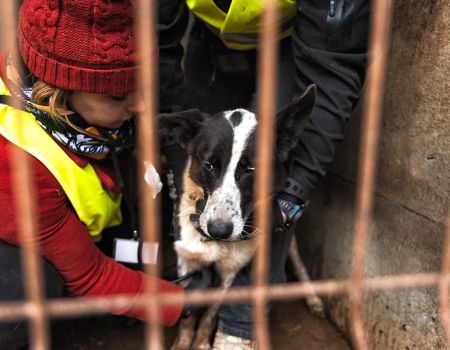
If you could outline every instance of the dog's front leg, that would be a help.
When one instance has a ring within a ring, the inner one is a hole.
[[[196,317],[192,315],[188,317],[180,320],[179,325],[178,334],[176,339],[171,347],[171,350],[189,350],[194,336]]]
[[[211,335],[214,328],[215,324],[216,317],[221,304],[220,301],[209,307],[202,316],[197,332],[196,332],[194,341],[192,346],[192,350],[207,350],[211,349],[210,340]],[[223,289],[223,295],[231,285],[234,279],[235,274],[231,274],[233,275],[221,276],[222,280],[220,287]]]
[[[171,347],[171,350],[190,350],[195,331],[195,327],[197,318],[195,312],[189,316],[180,320],[178,326],[178,334],[174,342]],[[179,255],[178,256],[178,276],[184,276],[194,270],[189,266],[188,262]],[[188,282],[185,281],[181,283],[185,287]]]

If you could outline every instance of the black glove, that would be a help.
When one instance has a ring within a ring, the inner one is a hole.
[[[273,198],[272,201],[272,219],[271,224],[272,228],[272,232],[284,232],[286,231],[286,227],[284,223],[280,206],[279,206],[277,198]],[[245,224],[245,228],[246,232],[254,232],[256,228],[255,225],[255,219],[254,212],[246,222]]]
[[[274,232],[281,233],[286,231],[286,226],[284,220],[283,221],[282,211],[278,202],[278,199],[275,197],[272,201],[272,231]]]
[[[207,266],[198,271],[195,271],[186,286],[184,286],[185,291],[192,291],[198,289],[202,290],[213,286],[213,282],[214,274],[213,268],[211,266]],[[186,304],[183,309],[181,316],[183,318],[189,317],[193,313],[200,309],[202,307],[198,305],[192,305]]]

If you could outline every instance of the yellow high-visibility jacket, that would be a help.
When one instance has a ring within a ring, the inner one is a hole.
[[[69,156],[46,132],[36,121],[33,115],[4,104],[0,104],[0,134],[14,144],[27,152],[43,163],[60,184],[80,219],[87,227],[94,239],[99,239],[103,230],[108,227],[119,225],[122,221],[122,216],[120,208],[121,195],[113,194],[103,188],[100,178],[90,164],[84,167],[78,166]],[[0,82],[0,95],[9,95],[7,88],[1,79]]]
[[[214,0],[186,0],[187,5],[193,14],[204,22],[224,43],[229,48],[240,50],[246,50],[256,48],[258,44],[258,40],[260,29],[260,22],[263,6],[263,0],[231,0],[231,6],[226,14],[214,3]],[[280,33],[279,38],[281,39],[290,35],[292,31],[296,10],[296,0],[278,0],[279,11]]]

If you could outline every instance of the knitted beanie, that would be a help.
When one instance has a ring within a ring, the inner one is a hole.
[[[131,0],[25,0],[20,10],[18,31],[19,45],[23,60],[31,73],[49,85],[63,89],[117,96],[126,94],[136,89],[135,81],[137,72],[136,61],[135,38],[133,28],[133,8]]]

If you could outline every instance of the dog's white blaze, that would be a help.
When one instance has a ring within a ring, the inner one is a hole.
[[[239,109],[231,111],[227,111],[224,116],[230,123],[234,131],[233,138],[233,143],[230,161],[223,178],[221,185],[213,192],[208,200],[200,219],[200,225],[203,231],[207,233],[207,224],[209,220],[221,219],[225,221],[231,221],[233,224],[233,232],[229,239],[235,239],[240,235],[244,228],[244,221],[242,217],[241,206],[241,198],[240,191],[235,180],[235,172],[240,159],[247,145],[249,137],[253,132],[257,124],[256,115],[253,113],[244,109]],[[236,112],[240,112],[242,116],[242,120],[237,126],[233,126],[230,120],[231,115]]]

